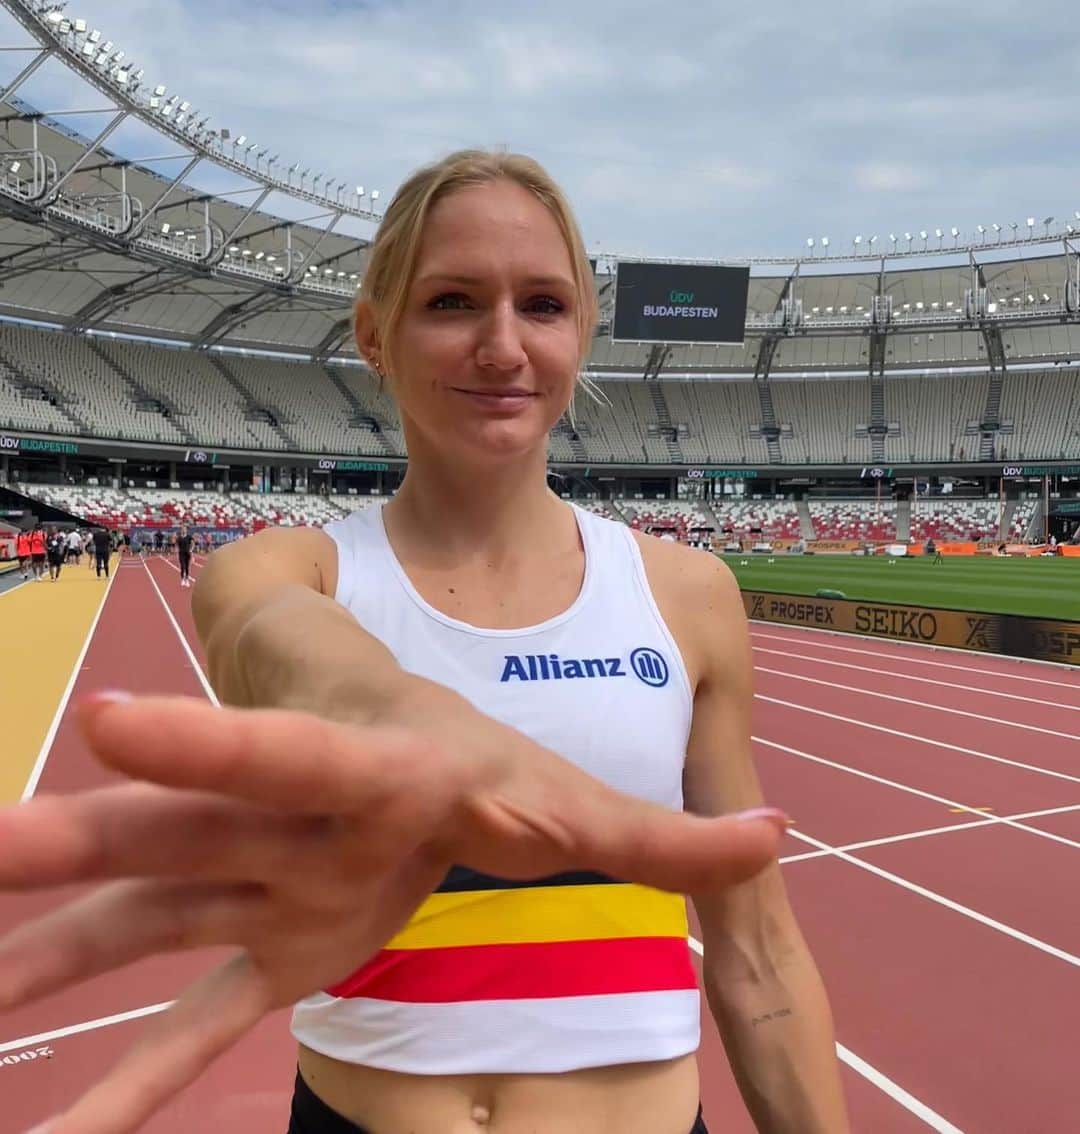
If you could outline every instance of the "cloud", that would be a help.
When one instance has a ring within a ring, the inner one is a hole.
[[[977,21],[961,0],[912,0],[903,7],[834,0],[828,12],[791,0],[748,6],[717,0],[674,6],[647,0],[518,0],[500,5],[487,0],[260,0],[79,0],[72,13],[96,23],[154,78],[213,114],[212,120],[340,181],[392,191],[415,166],[461,145],[505,145],[537,155],[568,188],[591,247],[704,258],[799,253],[808,234],[828,232],[841,247],[856,233],[957,224],[963,229],[1034,214],[1068,216],[1080,203],[1071,187],[1080,182],[1080,149],[1061,143],[1067,93],[1080,86],[1080,55],[1062,33],[1072,5],[1053,0],[1026,11],[1020,24],[1006,0],[983,0]],[[27,84],[27,98],[87,105],[52,67]]]

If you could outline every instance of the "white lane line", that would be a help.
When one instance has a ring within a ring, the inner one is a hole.
[[[788,636],[764,633],[755,627],[752,633],[753,641],[766,640],[790,644],[794,643],[812,648],[840,652],[892,661],[902,664],[913,664],[961,671],[969,675],[981,675],[1069,689],[1080,694],[1080,682],[1058,681],[1015,672],[1011,670],[981,668],[945,662],[919,656],[903,657],[896,653],[878,650],[868,650],[831,643],[805,640],[801,635]],[[963,651],[968,655],[972,651]]]
[[[148,566],[144,563],[145,571],[180,642],[207,697],[214,706],[220,706],[220,702],[201,667],[189,643]]]
[[[1080,783],[1080,777],[1038,766],[983,752],[922,735],[914,734],[865,720],[852,718],[829,711],[814,708],[805,704],[756,693],[755,699],[868,729],[915,742],[952,751],[1073,783]]]
[[[0,1043],[0,1054],[10,1051],[21,1050],[91,1031],[144,1018],[167,1010],[174,1002],[170,1001],[57,1029],[52,1031],[21,1037],[17,1039]]]
[[[788,834],[798,840],[832,853],[834,857],[943,907],[979,923],[1032,948],[1080,969],[1080,957],[1004,923],[867,861],[855,857],[851,854],[793,828],[789,828]]]
[[[115,581],[119,573],[115,569],[110,575],[100,602],[73,666],[68,680],[21,797],[21,802],[26,802],[34,795],[43,773],[55,739],[77,681],[82,670],[84,661]]]
[[[903,792],[914,795],[945,806],[962,810],[976,816],[988,825],[995,823],[1004,824],[1079,849],[1080,843],[1063,836],[1037,828],[1029,827],[1002,816],[987,816],[980,814],[975,807],[865,771],[861,769],[809,753],[780,743],[755,736],[753,740],[757,743],[776,749],[790,755]],[[958,824],[941,830],[955,830],[979,824]]]
[[[866,1079],[874,1086],[922,1121],[939,1134],[964,1134],[961,1130],[842,1044],[836,1042],[836,1050],[839,1060]],[[704,946],[696,938],[689,937],[688,942],[693,951],[704,957]]]
[[[773,629],[784,627],[794,632],[820,634],[852,640],[881,643],[886,642],[897,647],[909,649],[913,651],[944,652],[958,654],[969,658],[995,656],[1005,660],[1026,665],[1049,667],[1073,674],[1077,673],[1077,666],[1067,662],[1005,655],[991,655],[958,647],[949,647],[936,644],[906,641],[902,639],[884,638],[878,635],[870,635],[810,626],[798,626],[761,619],[748,619],[752,627],[767,627]]]
[[[0,592],[0,597],[13,593],[33,581],[33,577],[24,579],[20,582]],[[4,578],[1,575],[0,578]]]
[[[1032,819],[1059,815],[1080,811],[1080,803],[1001,817],[987,817],[978,821],[963,822],[941,827],[923,830],[844,845],[837,849],[844,851],[854,851],[915,840],[988,826],[1000,821]],[[830,856],[831,851],[811,851],[800,854],[785,856],[779,860],[782,865],[786,865]],[[1080,848],[1080,844],[1054,836],[1055,841],[1064,841]],[[1044,834],[1050,834],[1037,828],[1022,828]]]
[[[1080,741],[1080,734],[1072,734],[1016,721],[958,709],[952,707],[853,686],[755,665],[755,671],[780,677],[890,701],[897,703],[982,721],[1004,727],[1009,727],[1075,741]]]
[[[797,653],[755,646],[754,651],[759,654],[771,654],[783,657],[805,660],[817,665],[852,669],[862,673],[876,674],[907,681],[912,681],[945,688],[966,691],[993,697],[997,699],[1008,699],[1048,707],[1080,712],[1080,703],[1071,704],[989,689],[985,687],[973,686],[905,673],[871,667],[864,664],[838,661]],[[1080,695],[1080,688],[1075,691]]]

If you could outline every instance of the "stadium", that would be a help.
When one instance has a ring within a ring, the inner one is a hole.
[[[549,486],[562,497],[631,527],[719,554],[738,577],[753,629],[759,698],[754,737],[765,787],[797,817],[785,867],[833,991],[847,1087],[857,1130],[1020,1133],[1072,1129],[1080,1104],[1057,1022],[1080,960],[1075,913],[1055,898],[1050,879],[1068,877],[1079,845],[1080,628],[1080,210],[1070,218],[1028,217],[1010,226],[857,235],[843,249],[817,237],[790,255],[714,263],[595,252],[592,264],[601,317],[585,370],[598,396],[581,395],[549,436]],[[48,0],[1,0],[22,31],[0,84],[0,617],[8,649],[44,628],[57,657],[5,682],[4,729],[13,753],[0,762],[0,802],[96,782],[67,707],[87,683],[214,697],[169,549],[182,522],[202,541],[195,576],[216,546],[271,526],[321,525],[392,498],[408,465],[395,402],[353,347],[352,307],[363,282],[380,193],[316,174],[219,124],[130,61],[107,35]],[[186,957],[173,968],[145,964],[3,1017],[0,1065],[19,1130],[39,1120],[42,1096],[75,1097],[198,967]],[[289,1063],[279,1030],[263,1026],[199,1088],[223,1130],[279,1129],[281,1100],[257,1083],[259,1067]],[[17,536],[37,523],[80,532],[101,524],[129,545],[105,591],[69,564],[65,587],[31,587],[18,568]],[[38,68],[59,62],[112,108],[96,136],[71,128],[68,113],[24,100]],[[718,1130],[751,1131],[714,1035],[701,1050],[706,1114]],[[660,297],[642,315],[681,325],[664,336],[634,324],[629,286],[643,280]],[[165,1134],[189,1128],[195,1104],[178,1102],[145,1128]],[[839,932],[832,870],[844,870],[853,921]],[[145,127],[145,157],[109,148],[119,129]],[[200,188],[207,169],[230,189]]]

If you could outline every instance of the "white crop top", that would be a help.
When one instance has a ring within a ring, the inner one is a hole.
[[[412,1074],[553,1073],[587,1067],[669,1059],[694,1051],[699,1043],[700,999],[688,948],[684,899],[598,874],[581,872],[527,881],[510,881],[456,867],[385,949],[337,985],[302,1001],[294,1010],[292,1032],[307,1047],[342,1061]],[[403,668],[456,690],[485,714],[507,723],[622,792],[681,810],[682,778],[693,700],[682,658],[653,600],[635,538],[626,527],[575,507],[587,561],[583,586],[571,608],[540,625],[514,630],[482,629],[435,611],[414,589],[391,549],[378,506],[326,526],[338,549],[338,601],[391,650]]]

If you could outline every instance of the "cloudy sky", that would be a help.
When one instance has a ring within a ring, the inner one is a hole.
[[[84,17],[173,92],[212,113],[211,126],[227,127],[336,178],[390,192],[414,166],[462,145],[506,145],[540,157],[570,192],[591,249],[614,253],[711,258],[798,253],[810,235],[850,247],[852,236],[948,227],[1072,217],[1080,207],[1080,151],[1075,132],[1080,55],[1068,30],[1076,20],[1069,0],[1020,7],[1002,0],[871,3],[862,0],[664,3],[644,0],[227,0],[71,0],[67,14]],[[31,101],[87,99],[64,91],[62,74],[47,71],[20,93]],[[12,26],[3,15],[0,42],[12,43]]]

